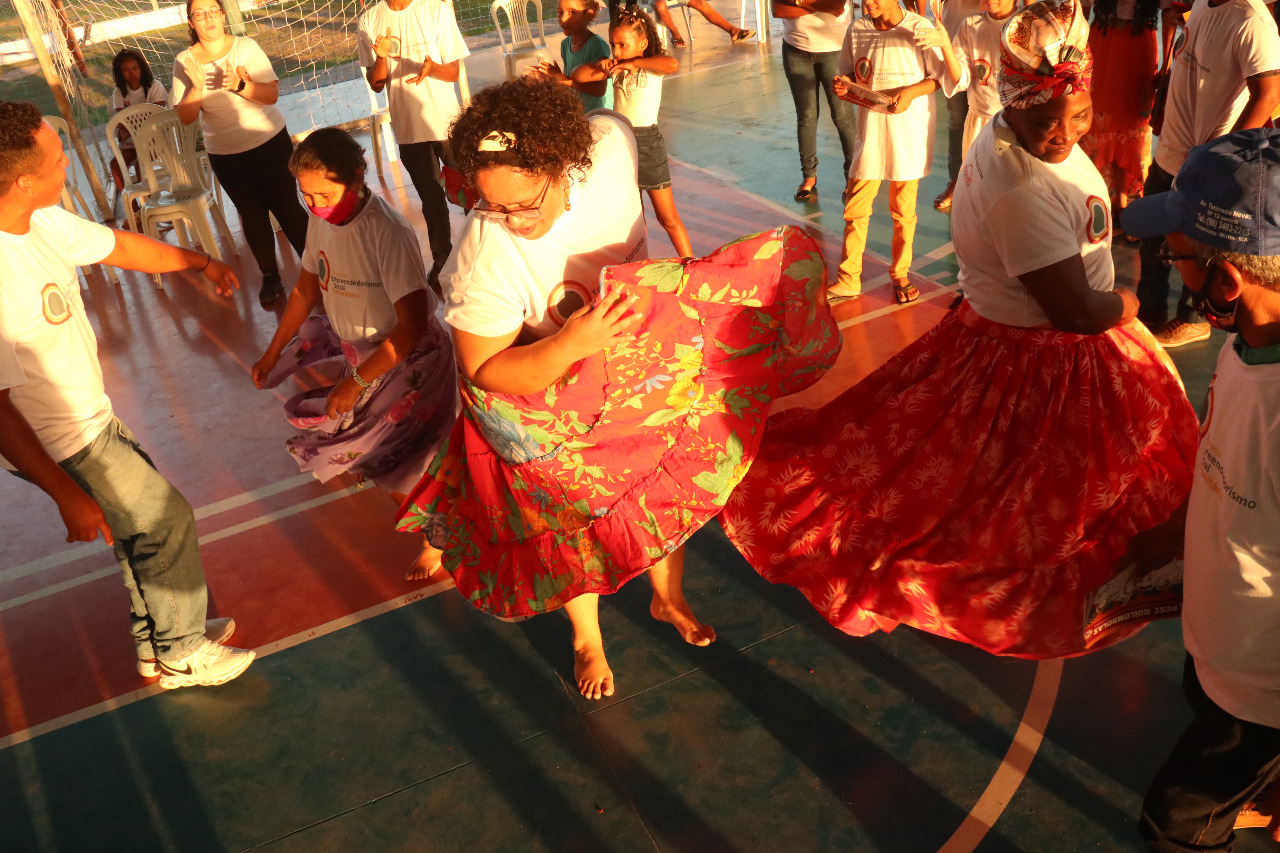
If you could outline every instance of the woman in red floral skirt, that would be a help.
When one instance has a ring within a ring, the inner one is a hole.
[[[999,84],[1004,111],[978,136],[963,163],[954,201],[953,234],[965,300],[930,332],[822,410],[789,411],[771,420],[761,453],[722,516],[729,535],[764,578],[797,586],[830,622],[850,634],[862,635],[903,623],[1004,655],[1050,659],[1084,652],[1084,594],[1113,575],[1134,534],[1165,521],[1186,497],[1197,439],[1197,421],[1169,359],[1135,318],[1138,303],[1132,291],[1115,291],[1106,185],[1076,142],[1090,125],[1088,30],[1073,0],[1035,3],[1014,15],[1003,30]],[[1100,646],[1133,633],[1119,630]]]

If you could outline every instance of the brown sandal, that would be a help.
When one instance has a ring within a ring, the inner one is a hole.
[[[892,284],[895,300],[899,304],[908,304],[916,301],[920,298],[920,294],[917,288],[906,279],[892,280]]]

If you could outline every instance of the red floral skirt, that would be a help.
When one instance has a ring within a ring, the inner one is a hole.
[[[1136,321],[1095,336],[1010,327],[982,319],[966,304],[873,374],[820,410],[787,411],[770,420],[765,445],[721,517],[727,534],[765,579],[796,586],[828,621],[848,634],[861,635],[902,623],[999,654],[1033,659],[1083,654],[1083,594],[1111,577],[1133,534],[1167,520],[1189,492],[1199,426],[1171,363],[1152,336]]]
[[[1152,134],[1150,123],[1157,59],[1157,33],[1153,30],[1145,30],[1135,35],[1129,22],[1125,21],[1104,31],[1095,27],[1089,34],[1089,46],[1094,62],[1092,95],[1093,115],[1091,129],[1078,143],[1101,173],[1113,200],[1121,193],[1131,200],[1140,197],[1151,160]]]
[[[542,394],[520,396],[487,393],[463,382],[463,410],[446,444],[401,510],[401,530],[420,530],[439,548],[459,590],[479,609],[505,619],[549,611],[584,593],[611,593],[664,557],[720,510],[754,458],[772,400],[812,385],[835,360],[841,340],[824,298],[825,267],[814,241],[797,228],[788,227],[742,239],[703,259],[689,262],[653,261],[605,269],[602,286],[636,292],[643,322],[636,339],[584,360]]]

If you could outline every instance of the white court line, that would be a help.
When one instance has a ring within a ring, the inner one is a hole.
[[[1063,660],[1046,660],[1039,663],[1028,703],[1012,742],[1002,762],[967,817],[943,846],[938,853],[972,853],[994,825],[1020,786],[1038,750],[1055,704],[1063,668]]]
[[[204,546],[225,538],[295,515],[355,493],[360,487],[354,486],[288,507],[258,516],[249,520],[199,537],[199,545]],[[0,603],[0,612],[14,608],[99,579],[120,573],[120,566],[114,565],[109,568],[100,569],[68,580]]]
[[[72,562],[95,553],[112,550],[102,539],[80,545],[23,564],[0,570],[0,583],[19,579]],[[296,488],[315,481],[311,474],[303,474],[194,509],[195,519],[200,520],[249,504],[263,498]]]
[[[259,659],[331,633],[418,601],[427,599],[454,587],[451,578],[440,582],[306,630],[253,650]],[[166,691],[156,683],[148,686],[11,734],[0,739],[0,750],[29,741],[36,737],[126,706]]]

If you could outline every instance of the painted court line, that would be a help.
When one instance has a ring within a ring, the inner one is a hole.
[[[1055,704],[1063,668],[1063,660],[1046,660],[1039,663],[1030,696],[1021,721],[1005,757],[969,814],[938,853],[972,853],[994,825],[1020,786],[1038,750]]]
[[[400,608],[412,603],[430,598],[454,587],[453,581],[449,579],[325,623],[255,649],[258,659],[264,658],[307,641],[318,638],[366,620]],[[36,737],[132,704],[155,695],[166,692],[155,683],[142,688],[0,738],[0,750],[29,741]]]
[[[360,487],[353,486],[348,488],[262,515],[246,521],[200,537],[198,542],[202,547],[217,541],[276,521],[340,499],[355,493]],[[11,609],[108,576],[119,574],[121,570],[117,564],[113,566],[88,573],[51,586],[42,588],[18,597],[0,602],[0,612]]]
[[[112,550],[102,539],[83,544],[23,564],[0,570],[0,583],[19,579],[75,561],[89,555]],[[309,474],[303,474],[194,509],[195,519],[200,520],[246,505],[260,499],[290,490],[314,481],[314,477]]]

